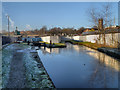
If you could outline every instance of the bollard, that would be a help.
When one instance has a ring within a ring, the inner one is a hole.
[[[52,40],[50,40],[50,45],[52,45]]]
[[[28,46],[30,42],[28,40]]]

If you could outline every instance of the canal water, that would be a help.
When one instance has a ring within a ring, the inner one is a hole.
[[[109,56],[97,51],[84,46],[75,45],[69,44],[68,43],[66,48],[55,48],[51,49],[47,48],[40,48],[38,51],[38,55],[39,55],[42,62],[49,75],[53,82],[57,89],[58,88],[118,88],[119,81],[118,78],[118,74],[120,71],[119,69],[120,65],[119,61]]]

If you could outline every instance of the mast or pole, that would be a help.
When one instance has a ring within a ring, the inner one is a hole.
[[[8,35],[10,38],[10,34],[9,25],[9,15],[8,17]]]

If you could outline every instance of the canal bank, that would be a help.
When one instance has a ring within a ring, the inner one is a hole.
[[[115,58],[120,59],[120,50],[116,48],[109,48],[101,47],[103,48],[98,48],[97,50],[106,54],[110,56]]]
[[[40,60],[37,55],[37,53],[35,49],[30,47],[31,46],[20,44],[11,44],[9,45],[2,50],[3,54],[2,56],[3,64],[2,68],[3,78],[2,76],[3,82],[3,88],[54,88],[54,86],[52,82],[50,81],[49,77],[46,72]]]

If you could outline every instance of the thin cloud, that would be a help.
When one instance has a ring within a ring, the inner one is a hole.
[[[27,24],[26,25],[26,29],[28,30],[32,30],[32,29],[31,25]]]

